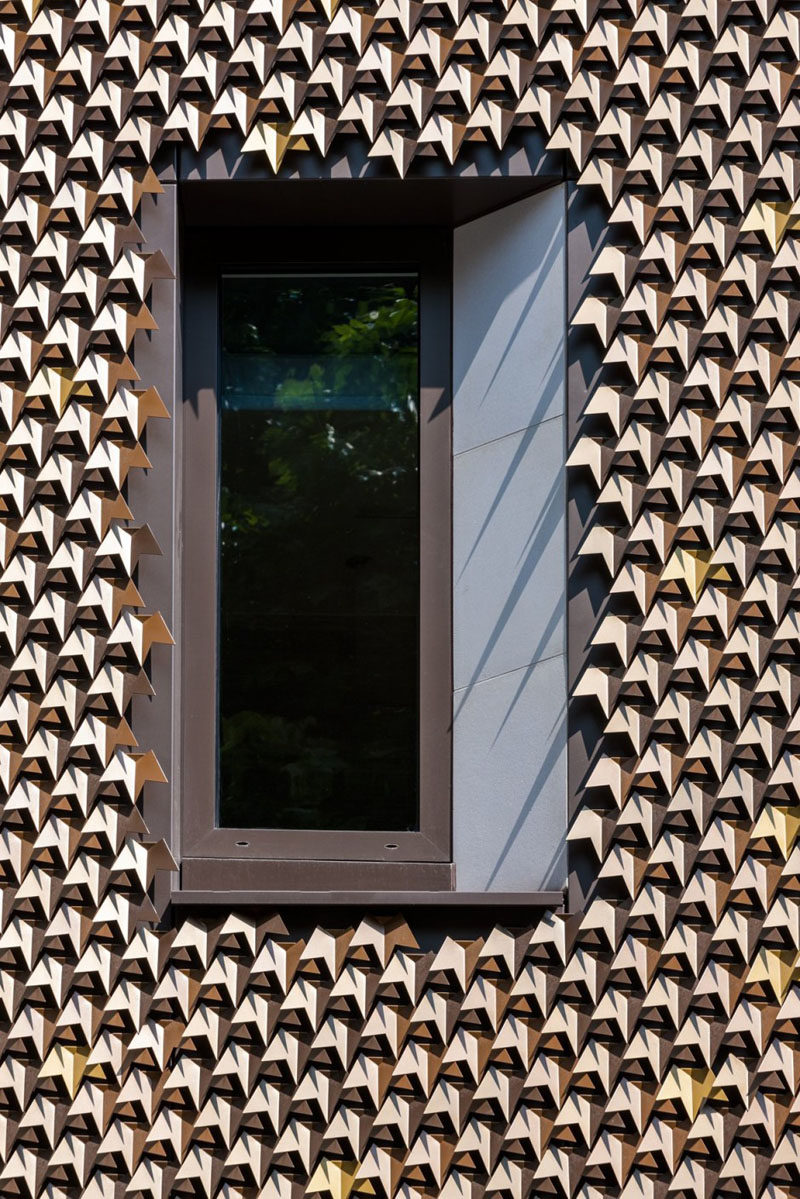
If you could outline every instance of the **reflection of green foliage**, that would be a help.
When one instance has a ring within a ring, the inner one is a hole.
[[[245,288],[231,290],[223,311],[224,348],[232,352],[318,355],[327,365],[312,360],[303,377],[282,378],[279,407],[223,410],[221,501],[221,790],[223,823],[233,826],[411,828],[416,818],[416,656],[414,652],[418,577],[417,376],[417,306],[415,285],[372,280],[364,295],[342,296],[343,279],[328,287],[300,289],[288,279],[266,305],[258,304]],[[367,388],[381,405],[367,409],[305,404],[323,386],[344,397]],[[359,676],[375,680],[374,690],[353,707]]]
[[[358,305],[358,313],[348,321],[336,325],[324,335],[324,343],[331,352],[344,355],[353,354],[365,354],[394,355],[400,352],[412,353],[416,358],[416,338],[418,311],[417,299],[407,294],[408,289],[403,286],[388,286],[383,289],[383,294],[375,297],[372,304],[362,300]]]
[[[222,331],[224,352],[231,354],[247,353],[297,355],[314,353],[395,355],[401,351],[416,355],[418,310],[416,282],[411,279],[401,282],[354,276],[347,278],[311,276],[307,282],[300,277],[287,278],[254,276],[250,279],[239,278],[225,284]]]
[[[415,398],[417,387],[417,301],[405,294],[404,287],[385,288],[386,294],[369,307],[363,300],[358,307],[358,313],[345,323],[334,326],[325,336],[326,350],[340,361],[334,369],[334,391],[346,395],[355,381],[363,390],[366,379],[373,393],[387,400],[387,406],[409,408],[409,401]],[[364,358],[370,360],[368,370],[364,370]]]
[[[367,381],[373,394],[382,398],[384,407],[374,410],[367,430],[361,431],[362,415],[351,421],[322,419],[327,410],[312,407],[331,380],[319,363],[312,364],[303,379],[288,377],[281,384],[281,408],[295,412],[308,407],[313,414],[305,426],[299,421],[294,429],[277,415],[263,419],[263,452],[272,481],[286,493],[303,489],[307,508],[308,488],[320,483],[327,503],[334,482],[322,468],[323,459],[338,458],[344,471],[363,479],[377,473],[396,483],[415,461],[417,436],[418,308],[415,283],[406,285],[386,284],[368,298],[350,302],[355,315],[326,329],[318,324],[339,312],[323,289],[304,289],[300,317],[287,328],[280,320],[294,309],[298,291],[289,286],[273,300],[269,310],[272,321],[267,329],[254,322],[252,310],[244,320],[242,299],[224,308],[224,343],[227,349],[271,354],[273,345],[310,348],[316,344],[324,355],[334,356],[333,388],[339,394],[349,395],[354,376],[362,391]],[[256,510],[243,490],[226,488],[223,477],[221,508],[223,539],[233,526],[238,534],[264,526],[270,515]],[[349,425],[350,436],[340,436],[337,425]],[[398,438],[398,422],[404,424],[402,440]]]

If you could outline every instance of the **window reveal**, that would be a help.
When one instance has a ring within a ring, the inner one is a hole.
[[[410,830],[418,828],[419,392],[418,282],[414,274],[303,274],[226,275],[222,281],[219,430],[219,570],[218,823],[223,828]]]

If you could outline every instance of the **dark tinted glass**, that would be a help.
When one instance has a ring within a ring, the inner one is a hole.
[[[308,275],[227,276],[223,281],[220,430],[220,638],[219,823],[228,827],[402,830],[418,827],[417,779],[419,531],[418,442],[418,288],[415,276]]]

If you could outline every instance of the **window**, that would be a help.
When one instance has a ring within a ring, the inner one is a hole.
[[[526,195],[521,182],[497,192],[494,179],[393,182],[329,181],[185,185],[180,303],[157,313],[160,330],[137,356],[136,367],[168,396],[174,378],[176,422],[159,424],[147,446],[155,478],[176,483],[150,519],[166,557],[143,562],[148,594],[161,594],[177,641],[168,674],[154,678],[155,698],[137,700],[135,730],[160,746],[173,792],[173,847],[182,872],[175,902],[388,903],[436,895],[436,902],[550,903],[566,882],[566,762],[565,197],[561,186]],[[178,208],[175,188],[152,201],[152,228],[161,234]],[[170,323],[181,322],[180,360],[170,363]],[[301,223],[310,211],[331,217],[331,227],[314,231]]]
[[[419,501],[419,281],[414,273],[309,273],[225,274],[221,282],[221,372],[219,406],[219,581],[218,822],[221,827],[407,831],[419,828],[417,763],[418,715]]]
[[[186,243],[184,469],[184,661],[183,859],[186,872],[205,879],[221,875],[224,887],[260,876],[269,862],[269,886],[338,888],[352,880],[352,861],[360,861],[359,882],[432,888],[451,887],[450,384],[450,238],[433,230],[394,237],[298,235],[286,259],[286,236],[191,236]]]

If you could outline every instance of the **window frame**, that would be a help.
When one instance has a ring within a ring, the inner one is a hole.
[[[180,618],[182,719],[180,723],[181,789],[180,813],[182,886],[237,890],[245,886],[276,889],[399,889],[452,890],[455,884],[452,862],[452,535],[451,531],[452,421],[452,235],[450,229],[293,229],[264,227],[257,230],[192,229],[185,232],[183,248],[183,399],[181,410]],[[319,270],[416,272],[419,278],[420,328],[420,611],[419,634],[419,831],[359,831],[220,828],[216,824],[217,789],[218,573],[218,458],[219,310],[222,276],[227,273],[309,272]]]

